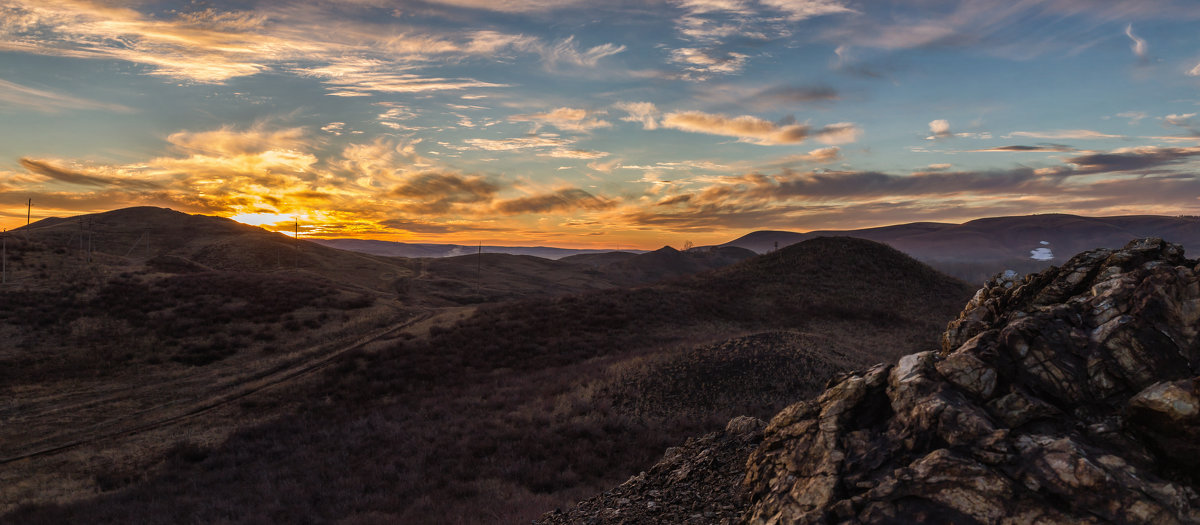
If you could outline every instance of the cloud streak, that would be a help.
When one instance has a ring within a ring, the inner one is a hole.
[[[732,117],[719,114],[711,114],[698,111],[672,112],[664,116],[661,122],[662,127],[690,132],[732,137],[744,142],[761,145],[785,145],[802,143],[811,136],[826,144],[843,144],[855,141],[861,133],[860,129],[852,123],[841,123],[831,124],[816,130],[805,124],[775,123],[748,115]]]
[[[17,109],[30,109],[45,113],[58,113],[64,110],[74,109],[111,111],[120,112],[133,112],[132,108],[119,104],[102,102],[69,95],[52,90],[36,88],[0,79],[0,106],[7,106]]]

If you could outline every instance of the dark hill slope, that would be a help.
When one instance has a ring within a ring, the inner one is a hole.
[[[548,514],[540,523],[684,523],[692,516],[721,516],[749,524],[774,523],[1200,523],[1200,460],[1200,338],[1195,327],[1200,320],[1200,261],[1185,259],[1181,246],[1145,238],[1117,250],[1100,249],[1079,254],[1062,266],[1020,280],[996,278],[977,294],[945,332],[941,350],[920,352],[841,377],[818,397],[795,404],[775,415],[764,429],[751,420],[735,420],[724,430],[684,444],[642,475],[567,512]]]
[[[330,248],[219,217],[187,214],[164,208],[135,207],[68,218],[48,218],[15,230],[13,234],[64,255],[111,265],[144,264],[170,273],[186,271],[209,270],[241,272],[307,274],[348,285],[380,291],[390,291],[397,277],[408,275],[409,269],[397,260]]]
[[[715,271],[636,289],[616,289],[479,307],[472,315],[384,347],[347,356],[316,387],[289,395],[313,400],[305,411],[241,432],[227,442],[167,460],[153,475],[86,503],[18,508],[0,522],[57,524],[66,521],[172,523],[177,521],[419,523],[523,523],[554,507],[566,505],[647,467],[665,446],[720,427],[732,416],[747,410],[764,418],[799,396],[811,393],[836,373],[899,354],[934,347],[943,326],[974,291],[882,245],[855,239],[817,239]],[[857,296],[838,300],[838,280]]]
[[[646,284],[720,268],[747,259],[756,255],[753,251],[735,247],[717,247],[680,251],[666,245],[658,250],[641,254],[600,267],[600,272],[612,280],[629,284]]]
[[[555,260],[532,256],[491,253],[411,260],[407,263],[416,277],[403,280],[406,298],[437,306],[486,303],[525,298],[552,296],[601,289],[644,285],[724,267],[756,255],[751,251],[735,247],[717,248],[680,252],[668,246],[653,252],[638,254],[620,252],[578,255]]]

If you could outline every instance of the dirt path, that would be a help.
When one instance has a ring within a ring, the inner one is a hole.
[[[64,425],[61,431],[36,435],[26,434],[29,439],[22,442],[19,436],[9,435],[0,445],[3,449],[0,465],[63,452],[83,445],[164,427],[201,415],[260,391],[306,376],[327,366],[340,356],[429,319],[435,314],[429,311],[329,350],[323,350],[323,345],[293,354],[294,358],[274,363],[248,373],[216,378],[211,374],[171,377],[161,381],[120,389],[115,393],[95,396],[96,390],[64,394],[77,400],[58,403],[22,417],[25,421],[7,421],[9,428],[40,418],[43,427],[55,418],[67,424],[74,416],[93,408],[108,408],[110,412],[124,405],[136,405],[151,400],[161,401],[144,408],[131,406],[132,410],[118,416],[82,426]],[[182,397],[179,392],[194,391],[197,383],[212,381],[207,388],[201,388],[198,395]],[[25,428],[36,428],[37,423]]]

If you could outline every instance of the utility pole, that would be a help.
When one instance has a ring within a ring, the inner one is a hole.
[[[30,197],[27,201],[27,227],[30,223],[31,213],[31,207],[32,201]]]
[[[7,278],[6,268],[7,258],[7,234],[6,229],[0,234],[3,238],[3,246],[2,250],[3,254],[0,258],[3,261],[0,264],[0,284],[7,284]]]

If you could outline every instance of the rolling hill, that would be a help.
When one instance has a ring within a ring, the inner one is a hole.
[[[248,395],[219,417],[247,422],[224,439],[173,437],[173,448],[113,462],[91,462],[73,472],[78,485],[97,494],[87,499],[61,497],[9,509],[0,523],[235,521],[385,523],[487,523],[527,521],[552,508],[565,505],[650,465],[666,446],[723,425],[730,417],[744,413],[765,417],[799,397],[811,394],[835,374],[936,345],[938,334],[975,290],[883,245],[859,239],[822,237],[714,270],[646,286],[534,298],[448,311],[441,322],[419,323],[340,356],[315,378]],[[56,465],[52,456],[27,464],[25,471]],[[90,458],[107,449],[98,444],[80,448]]]

